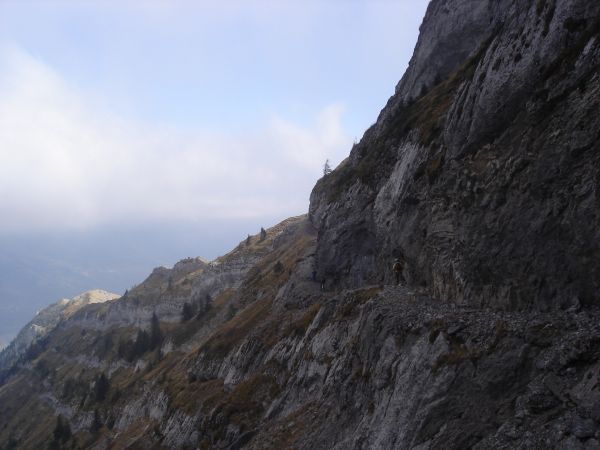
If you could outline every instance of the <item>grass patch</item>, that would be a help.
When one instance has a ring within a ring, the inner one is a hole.
[[[315,304],[310,306],[303,316],[299,319],[291,323],[283,333],[284,336],[296,336],[298,337],[303,336],[321,308],[321,304]]]
[[[249,305],[230,320],[221,326],[207,341],[199,350],[207,352],[211,356],[217,358],[223,358],[236,346],[252,332],[264,318],[269,316],[269,312],[272,304],[272,299],[266,298],[257,301]]]
[[[343,320],[354,316],[358,311],[358,307],[374,297],[381,291],[380,287],[376,286],[353,291],[349,299],[344,301],[337,309],[334,316],[335,320]]]

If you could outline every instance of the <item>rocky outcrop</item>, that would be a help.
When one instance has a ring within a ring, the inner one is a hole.
[[[305,220],[303,215],[290,218],[266,230],[266,239],[261,239],[260,234],[250,236],[249,243],[245,240],[229,253],[209,262],[199,257],[182,259],[171,268],[158,267],[140,284],[127,291],[119,302],[86,309],[75,316],[66,326],[79,326],[101,330],[107,330],[113,327],[133,325],[137,327],[147,327],[154,314],[163,322],[177,323],[181,321],[183,307],[187,302],[195,312],[208,308],[213,300],[225,291],[238,289],[251,268],[265,255],[278,247],[283,237]]]
[[[19,360],[33,344],[47,335],[62,321],[72,316],[75,312],[88,305],[104,303],[116,299],[119,295],[101,290],[90,290],[76,296],[71,299],[62,299],[38,312],[34,318],[26,325],[24,326],[13,340],[0,354],[0,373],[8,369]]]
[[[347,162],[316,185],[311,197],[310,217],[319,232],[317,255],[320,276],[335,286],[354,286],[391,280],[390,265],[396,255],[406,259],[406,276],[412,285],[426,286],[433,295],[449,301],[511,309],[541,309],[566,308],[580,304],[598,304],[600,266],[597,257],[599,188],[599,117],[600,87],[598,72],[600,60],[599,5],[581,0],[557,2],[549,0],[536,2],[432,1],[409,69],[377,121],[353,149]]]

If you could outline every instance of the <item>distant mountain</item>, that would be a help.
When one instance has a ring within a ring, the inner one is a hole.
[[[249,220],[238,220],[231,223],[207,219],[196,224],[150,224],[142,226],[104,226],[80,232],[59,232],[10,234],[0,233],[0,339],[7,345],[38,310],[45,308],[49,299],[70,298],[93,287],[101,287],[111,292],[122,293],[141,280],[155,267],[162,265],[172,265],[184,256],[200,254],[213,259],[234,245],[240,235],[245,235],[249,231],[259,229],[262,224],[275,223],[274,217]]]
[[[107,302],[115,299],[121,296],[102,290],[91,290],[80,294],[70,299],[62,299],[38,312],[35,316],[0,353],[0,373],[5,370],[9,369],[18,359],[26,353],[29,348],[39,340],[43,338],[57,326],[61,321],[70,317],[81,308],[88,305]]]

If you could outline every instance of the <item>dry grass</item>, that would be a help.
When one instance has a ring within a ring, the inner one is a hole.
[[[268,429],[268,436],[261,436],[257,439],[250,442],[253,448],[292,449],[297,448],[295,445],[300,438],[316,430],[319,426],[317,413],[318,409],[316,402],[309,402],[299,408],[280,420]],[[267,443],[261,441],[267,437]]]
[[[458,365],[468,360],[472,360],[474,356],[464,344],[458,344],[456,345],[452,345],[450,351],[447,353],[440,355],[432,366],[432,371],[437,372],[441,367],[447,366]]]
[[[358,307],[374,297],[381,291],[380,287],[376,286],[374,287],[360,289],[353,291],[350,299],[346,301],[338,307],[334,316],[336,320],[346,319],[355,316],[358,312]]]
[[[232,298],[236,292],[236,290],[232,288],[229,288],[224,290],[214,299],[212,303],[212,307],[218,309],[223,309],[229,302]]]
[[[217,358],[224,358],[229,352],[252,332],[264,318],[268,316],[272,303],[272,299],[266,298],[249,305],[230,320],[217,329],[200,349],[202,351],[207,353],[211,356]]]
[[[321,304],[315,304],[310,306],[303,316],[299,319],[293,322],[284,330],[283,335],[286,336],[303,336],[321,308]]]

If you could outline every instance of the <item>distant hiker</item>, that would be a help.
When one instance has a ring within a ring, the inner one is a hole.
[[[395,275],[395,279],[396,285],[400,284],[401,279],[403,279],[402,273],[403,269],[403,265],[400,259],[396,257],[393,264],[392,269]]]
[[[264,241],[266,239],[267,235],[267,233],[264,228],[261,227],[260,236],[260,241]]]
[[[313,282],[316,282],[317,280],[317,272],[318,271],[314,270],[313,269],[311,277]]]

